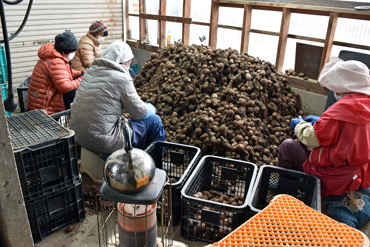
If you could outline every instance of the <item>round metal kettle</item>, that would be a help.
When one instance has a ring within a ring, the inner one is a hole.
[[[107,159],[104,168],[104,181],[114,190],[124,193],[134,193],[139,192],[145,189],[153,178],[155,174],[156,167],[154,161],[150,155],[144,151],[140,149],[132,147],[131,136],[131,132],[127,118],[125,119],[123,128],[124,138],[125,139],[124,148],[118,150],[112,153]]]

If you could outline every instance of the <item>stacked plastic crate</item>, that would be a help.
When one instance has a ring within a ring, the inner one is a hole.
[[[8,86],[7,82],[8,80],[7,67],[5,51],[4,46],[1,45],[0,48],[0,82],[2,97],[2,101],[4,101],[7,97],[8,93],[7,92]],[[9,112],[6,112],[6,116],[8,116],[13,115]]]
[[[34,242],[38,242],[54,231],[71,224],[80,222],[85,218],[84,203],[82,193],[82,189],[81,178],[78,167],[78,160],[74,132],[62,126],[56,121],[42,110],[35,110],[7,117],[12,146],[19,175],[19,177]]]

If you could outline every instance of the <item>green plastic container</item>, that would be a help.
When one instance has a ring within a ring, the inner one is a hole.
[[[0,85],[1,85],[2,101],[3,101],[7,98],[7,94],[8,84],[6,83],[1,83]],[[6,116],[8,116],[12,115],[12,113],[6,111]]]
[[[3,83],[8,81],[7,64],[6,59],[5,50],[4,46],[0,46],[0,78],[0,83]]]

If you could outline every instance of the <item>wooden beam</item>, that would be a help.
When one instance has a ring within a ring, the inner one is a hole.
[[[323,51],[319,70],[321,71],[322,67],[327,63],[330,57],[333,44],[334,40],[334,37],[337,25],[338,17],[338,13],[335,12],[330,14],[329,20],[325,42],[323,49]]]
[[[196,25],[210,26],[210,23],[201,22],[193,21],[190,23]]]
[[[192,20],[191,18],[180,17],[174,16],[157,15],[151,14],[140,14],[139,17],[144,19],[148,19],[164,21],[178,22],[181,23],[191,24]]]
[[[278,73],[282,71],[285,55],[287,42],[289,29],[290,20],[291,14],[291,10],[286,8],[284,8],[282,18],[280,32],[278,46],[276,61],[275,65],[277,69]]]
[[[156,52],[162,48],[160,47],[155,46],[148,44],[144,44],[138,41],[127,40],[126,43],[132,48],[140,49],[145,50],[152,52]]]
[[[296,88],[310,92],[318,94],[327,96],[329,91],[325,88],[320,86],[320,84],[316,81],[318,80],[311,79],[303,80],[305,79],[295,76],[289,76],[282,74],[278,74],[286,78],[290,86]]]
[[[126,26],[126,33],[124,39],[128,39],[132,37],[129,36],[129,0],[125,0],[125,10]]]
[[[216,0],[212,0],[211,11],[210,27],[209,42],[209,47],[210,45],[211,49],[215,49],[217,45],[217,34],[218,24],[219,10],[219,6],[216,2]]]
[[[241,27],[239,27],[227,25],[220,24],[216,26],[219,28],[221,28],[233,30],[241,31],[244,29]]]
[[[245,5],[244,8],[243,22],[242,35],[241,46],[240,51],[243,52],[248,52],[249,41],[250,31],[251,19],[252,11],[252,7],[249,5]]]
[[[166,22],[163,20],[159,19],[158,22],[159,33],[158,36],[158,45],[161,47],[165,47],[166,45]],[[160,0],[160,4],[159,15],[166,15],[167,0]]]
[[[145,24],[146,20],[144,18],[140,18],[139,16],[139,22],[140,38],[140,42],[144,42],[142,41],[146,40],[146,29]],[[145,14],[144,11],[144,0],[139,0],[139,12],[140,16],[141,14]]]
[[[189,45],[190,37],[190,23],[183,23],[182,28],[182,40],[183,44],[188,45]],[[191,0],[183,0],[183,17],[186,18],[190,18],[191,16]]]

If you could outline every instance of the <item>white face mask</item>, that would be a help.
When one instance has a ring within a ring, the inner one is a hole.
[[[105,37],[101,36],[100,35],[97,39],[102,43],[104,41]]]
[[[74,58],[75,54],[75,52],[70,52],[72,53],[69,53],[68,57],[68,61],[70,61]]]

